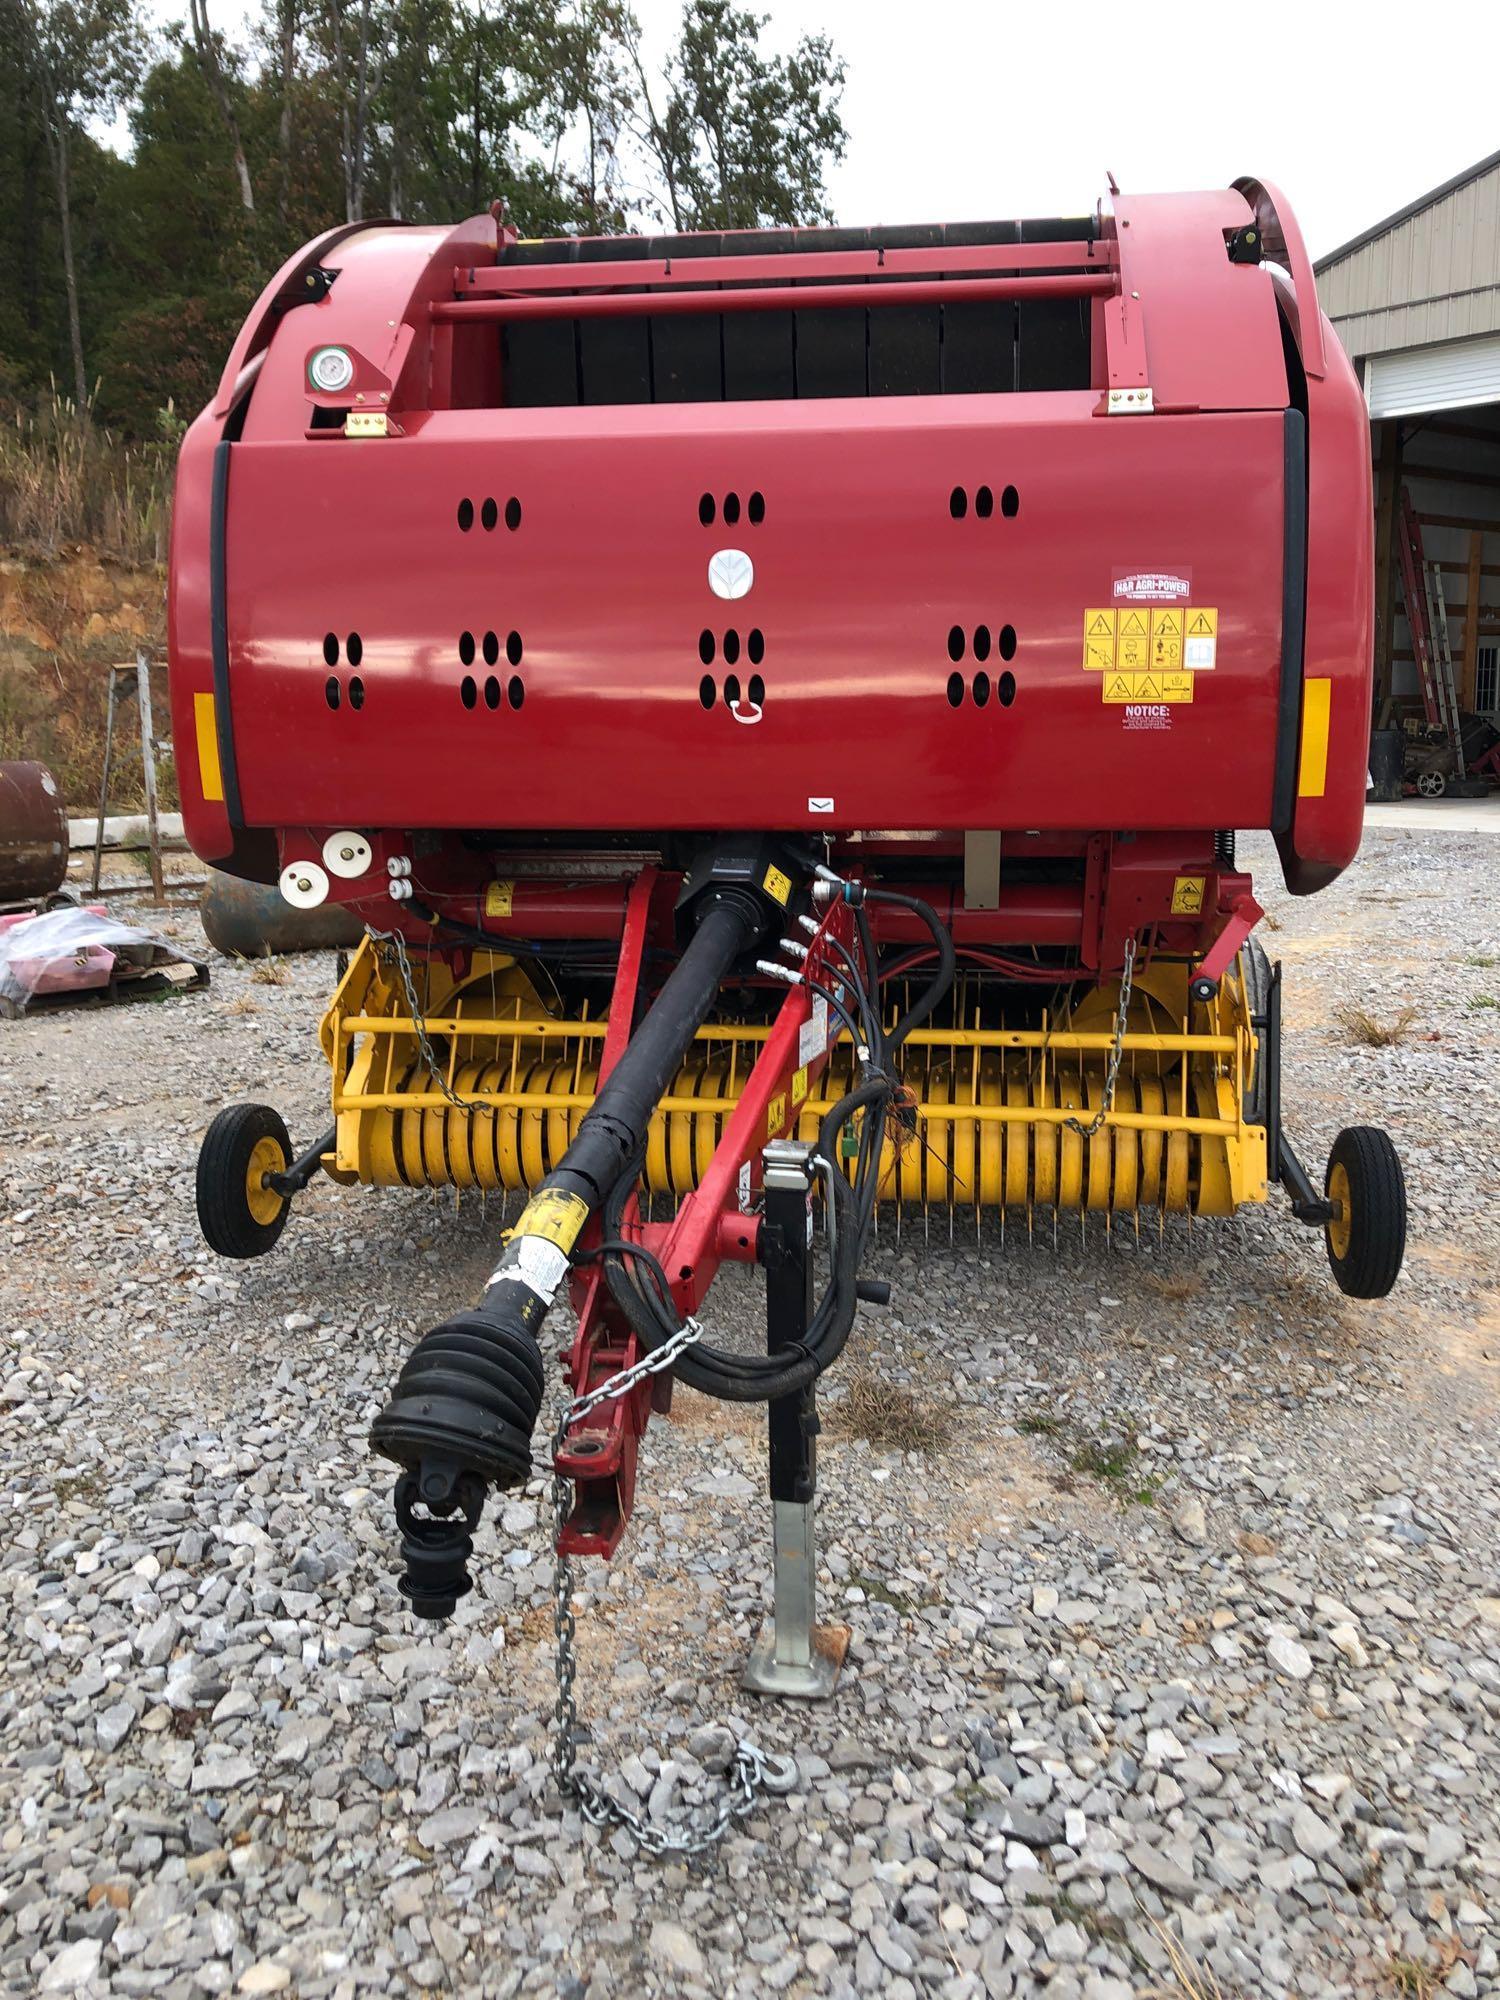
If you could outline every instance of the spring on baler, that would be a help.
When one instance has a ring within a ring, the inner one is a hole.
[[[1223,1119],[1223,1081],[1207,1070],[1190,1070],[1185,1105],[1181,1076],[1121,1068],[1114,1112],[1154,1121],[1152,1126],[1107,1125],[1086,1137],[1063,1120],[1087,1127],[1102,1106],[1103,1063],[1050,1063],[1042,1073],[1028,1051],[975,1053],[931,1044],[910,1050],[905,1079],[915,1098],[915,1129],[885,1143],[880,1188],[881,1202],[955,1207],[1217,1214],[1232,1211],[1224,1137],[1182,1129],[1179,1121]],[[513,1072],[510,1063],[469,1062],[455,1072],[455,1093],[462,1098],[502,1092],[528,1101],[470,1108],[383,1108],[367,1112],[366,1177],[379,1185],[513,1192],[534,1187],[553,1169],[576,1132],[595,1087],[596,1069],[573,1058],[545,1055]],[[740,1081],[722,1053],[707,1053],[683,1066],[649,1132],[644,1181],[651,1194],[680,1197],[699,1185],[736,1103]],[[823,1108],[850,1086],[850,1052],[840,1049],[799,1118],[796,1136],[812,1140]],[[393,1082],[393,1095],[419,1095],[429,1087],[426,1073],[414,1063]],[[1003,1108],[1017,1115],[1008,1121],[985,1115]]]

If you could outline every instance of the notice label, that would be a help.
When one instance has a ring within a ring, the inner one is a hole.
[[[799,1029],[798,1057],[799,1065],[806,1066],[823,1054],[828,1045],[828,1003],[823,995],[815,995],[813,1002],[812,1013]]]

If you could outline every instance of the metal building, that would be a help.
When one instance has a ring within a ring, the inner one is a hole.
[[[1446,623],[1458,709],[1500,726],[1500,152],[1496,152],[1323,257],[1316,265],[1320,299],[1360,373],[1370,410],[1377,489],[1376,726],[1421,713],[1412,638],[1404,613],[1400,552],[1402,490],[1408,491],[1429,566],[1437,631]]]

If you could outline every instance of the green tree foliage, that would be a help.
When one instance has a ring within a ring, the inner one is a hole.
[[[735,8],[728,0],[687,0],[679,39],[661,80],[652,82],[636,30],[627,34],[639,96],[639,131],[675,226],[693,230],[788,225],[829,219],[823,178],[828,162],[842,157],[846,137],[838,109],[846,73],[825,36],[805,36],[787,58],[764,53],[759,37],[769,18]]]
[[[239,320],[270,272],[301,244],[336,221],[387,216],[449,223],[499,200],[523,234],[600,233],[670,224],[687,229],[815,222],[827,216],[826,167],[843,154],[842,65],[823,36],[805,36],[788,55],[769,47],[766,19],[720,0],[687,0],[674,41],[653,59],[625,0],[266,0],[247,47],[234,42],[228,0],[186,0],[188,17],[148,40],[136,0],[0,0],[0,261],[0,401],[25,402],[57,377],[84,401],[98,378],[101,413],[132,436],[156,437],[165,404],[191,415],[212,388]]]

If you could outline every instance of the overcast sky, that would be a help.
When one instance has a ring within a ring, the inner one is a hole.
[[[850,224],[1087,213],[1104,187],[1107,169],[1127,192],[1214,187],[1250,173],[1281,185],[1316,257],[1490,153],[1500,150],[1500,7],[1495,0],[1440,0],[1438,5],[1347,4],[1347,0],[1260,0],[1258,5],[1029,0],[758,0],[781,47],[810,30],[826,31],[847,63],[847,155],[830,180],[835,216]],[[652,45],[661,47],[681,13],[681,0],[631,0]],[[255,0],[214,0],[213,17],[228,26],[255,10]],[[160,19],[186,13],[179,0],[153,0]]]

